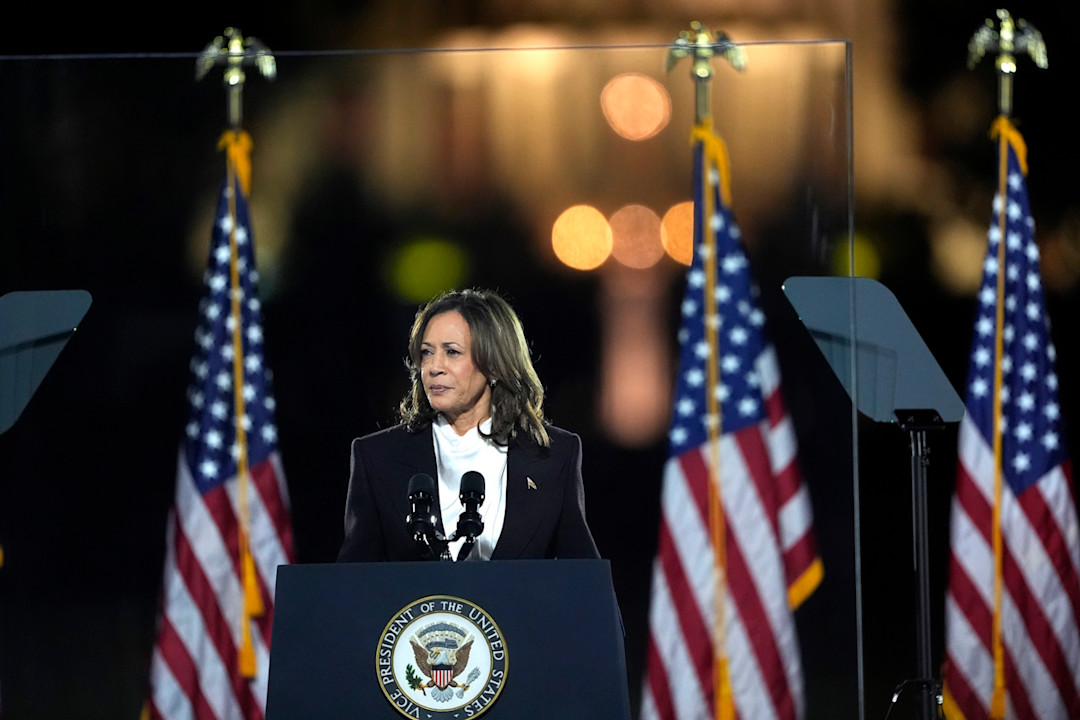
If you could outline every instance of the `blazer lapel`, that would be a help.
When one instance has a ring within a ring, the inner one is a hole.
[[[554,499],[558,493],[558,482],[546,465],[546,459],[539,446],[529,438],[520,435],[511,441],[508,452],[506,516],[500,537],[492,555],[492,559],[516,559],[525,555],[531,541],[536,534]],[[542,548],[531,553],[543,552]]]
[[[443,532],[440,509],[439,487],[431,428],[415,433],[404,430],[395,438],[397,447],[385,455],[385,466],[379,470],[384,488],[393,489],[390,493],[390,498],[403,522],[412,509],[408,496],[408,485],[411,478],[418,473],[426,474],[434,480],[433,509],[438,520],[439,531]]]

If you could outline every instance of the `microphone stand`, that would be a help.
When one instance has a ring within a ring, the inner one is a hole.
[[[406,521],[411,534],[415,542],[421,544],[426,548],[431,559],[452,560],[449,548],[449,540],[438,531],[437,518],[431,510],[431,499],[420,494],[419,496],[410,498],[414,505],[414,511],[407,516]]]
[[[461,561],[467,558],[473,549],[477,537],[483,532],[484,524],[479,509],[484,500],[484,479],[477,471],[469,471],[462,476],[459,499],[465,507],[459,517],[455,538],[465,538],[463,546],[459,549],[457,560]]]
[[[475,538],[472,536],[467,536],[463,545],[460,549],[457,556],[457,561],[461,561],[467,559],[471,552],[475,544]]]
[[[458,526],[454,538],[456,539],[465,538],[463,544],[458,553],[457,560],[461,561],[467,558],[475,545],[476,537],[482,533],[483,529],[483,523],[480,514],[477,510],[466,510],[459,518]]]
[[[423,535],[421,540],[428,549],[432,557],[442,561],[452,561],[452,557],[449,549],[449,540],[436,530],[432,533]]]

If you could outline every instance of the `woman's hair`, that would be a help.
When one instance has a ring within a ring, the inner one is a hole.
[[[544,389],[533,367],[521,322],[511,306],[495,292],[475,289],[446,292],[418,310],[411,330],[406,363],[412,378],[411,390],[400,402],[399,413],[402,421],[414,432],[432,422],[437,414],[428,402],[421,376],[421,351],[424,334],[430,319],[445,312],[456,311],[464,318],[470,329],[472,361],[493,386],[491,394],[492,412],[491,438],[498,444],[506,445],[519,430],[529,433],[539,444],[546,446],[550,441],[544,425],[543,406]]]

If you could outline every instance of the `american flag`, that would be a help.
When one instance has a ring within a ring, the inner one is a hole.
[[[1080,531],[1057,391],[1058,382],[1034,230],[1025,183],[1027,154],[1021,135],[1007,119],[999,117],[994,129],[1000,144],[1000,189],[994,200],[966,389],[967,412],[959,433],[959,463],[951,516],[951,550],[946,608],[945,710],[949,718],[1036,718],[1050,720],[1080,717]]]
[[[695,130],[695,249],[682,304],[680,365],[662,491],[658,554],[654,564],[649,621],[650,635],[641,716],[643,720],[733,717],[760,719],[802,717],[805,706],[798,640],[792,610],[819,585],[823,573],[813,537],[811,504],[797,466],[795,434],[782,402],[777,358],[765,335],[765,321],[728,197],[726,155],[722,142],[705,123]]]
[[[278,453],[270,372],[265,363],[256,263],[246,195],[250,141],[245,132],[228,132],[223,138],[229,166],[220,197],[209,256],[188,394],[189,417],[179,454],[174,507],[169,517],[161,612],[150,668],[150,692],[145,713],[154,719],[262,720],[266,702],[274,591],[277,565],[293,562],[292,534],[287,489]]]

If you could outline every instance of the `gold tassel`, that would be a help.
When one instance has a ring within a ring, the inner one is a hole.
[[[691,142],[701,142],[704,146],[706,156],[717,170],[719,178],[719,187],[721,200],[725,206],[730,206],[732,201],[731,194],[731,177],[729,155],[726,144],[721,137],[714,132],[711,123],[711,118],[706,118],[692,129],[691,136]]]
[[[238,659],[239,671],[242,677],[249,679],[254,678],[256,674],[256,668],[255,653],[252,640],[250,626],[250,618],[245,614],[243,621],[241,646],[238,652]]]
[[[234,220],[230,240],[231,255],[230,268],[231,286],[233,290],[231,314],[234,322],[233,333],[234,408],[236,417],[236,440],[240,451],[237,462],[238,492],[239,548],[244,598],[240,647],[238,651],[238,665],[241,676],[250,679],[256,676],[256,661],[251,630],[252,617],[262,615],[264,610],[255,567],[249,544],[248,489],[249,477],[246,434],[240,419],[245,415],[243,389],[243,345],[240,333],[241,317],[239,302],[239,272],[237,255],[236,220],[236,207],[237,183],[245,196],[250,192],[251,174],[250,154],[252,142],[249,135],[243,131],[227,131],[220,137],[219,150],[226,150],[228,175],[232,194],[230,201],[230,215]]]
[[[250,616],[260,616],[265,612],[258,583],[253,557],[245,542],[245,549],[242,561],[243,567],[243,580],[245,599],[245,613]]]
[[[714,720],[735,720],[735,707],[729,674],[726,641],[726,600],[727,586],[726,527],[723,505],[720,447],[723,427],[721,406],[715,392],[707,392],[707,413],[717,420],[708,426],[708,440],[712,453],[708,483],[708,504],[710,537],[715,556],[714,595],[715,614],[713,631],[715,700]],[[692,130],[692,142],[702,142],[706,162],[702,169],[702,207],[695,209],[700,215],[703,228],[709,228],[712,216],[716,212],[709,176],[710,167],[717,171],[721,203],[730,204],[730,173],[726,146],[721,138],[713,132],[710,119],[706,118]],[[707,230],[705,242],[710,251],[705,267],[706,271],[706,298],[713,298],[716,285],[714,257],[716,252],[715,235],[712,230]],[[714,313],[706,312],[706,337],[713,357],[720,357],[720,340],[716,325],[710,321],[716,318]],[[708,367],[708,388],[718,388],[721,383],[719,367],[711,361]]]
[[[1005,689],[1002,687],[996,687],[993,692],[991,699],[990,716],[990,720],[1004,720],[1005,716]]]
[[[229,163],[234,169],[242,190],[246,196],[250,194],[251,178],[252,173],[250,155],[253,143],[249,134],[242,130],[237,131],[229,130],[223,133],[219,140],[218,150],[226,150]]]
[[[994,394],[995,398],[993,420],[995,431],[993,442],[995,476],[992,512],[992,540],[994,567],[994,602],[991,633],[994,681],[990,704],[990,720],[1004,720],[1006,709],[1004,645],[1002,634],[1002,614],[1004,583],[1002,566],[1003,548],[1001,517],[1003,475],[1002,464],[1004,440],[1000,431],[1002,411],[1001,397],[1003,378],[1002,360],[1004,352],[1003,347],[1005,292],[1005,204],[999,209],[998,224],[1001,235],[998,248],[998,263],[1002,271],[998,273],[995,343]],[[1027,173],[1026,146],[1020,133],[1006,117],[1000,116],[993,122],[991,136],[999,141],[999,195],[1003,202],[1007,193],[1006,184],[1008,145],[1012,146],[1016,153],[1023,173]]]
[[[992,139],[998,139],[1002,137],[1011,145],[1016,153],[1018,162],[1024,175],[1028,175],[1027,154],[1026,143],[1016,126],[1007,118],[999,115],[992,123],[990,135]]]
[[[716,720],[735,720],[735,706],[732,694],[728,668],[728,662],[726,657],[720,658],[720,672],[721,680],[717,699],[715,716]]]

